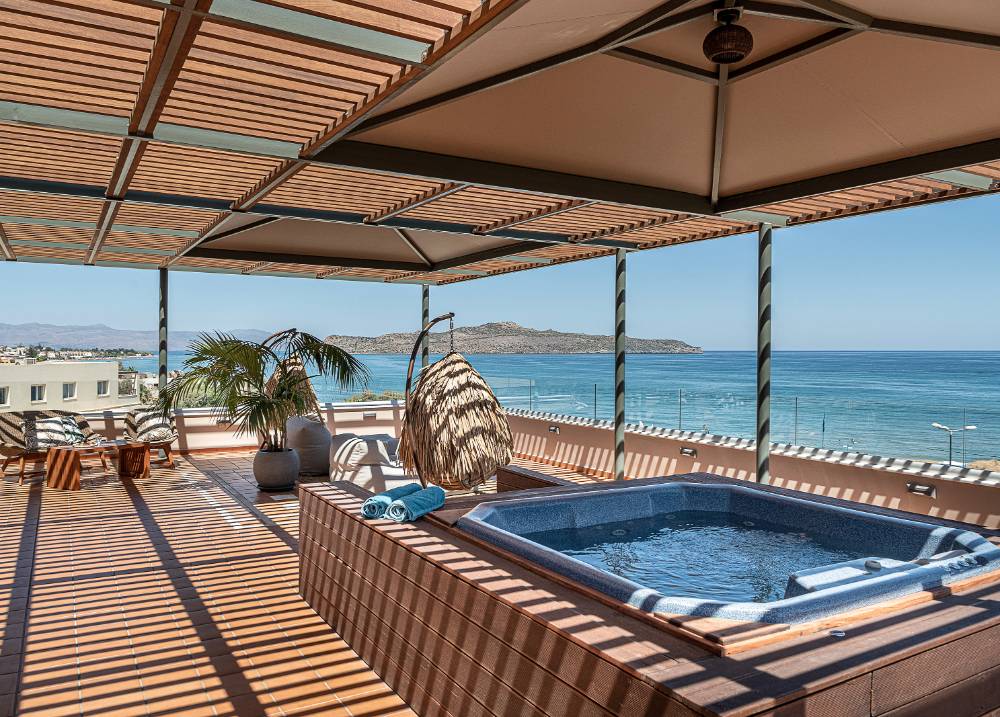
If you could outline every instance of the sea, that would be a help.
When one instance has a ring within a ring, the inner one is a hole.
[[[948,460],[949,435],[931,425],[935,422],[952,428],[975,427],[952,435],[951,460],[958,464],[1000,456],[1000,352],[888,352],[825,351],[819,352],[775,352],[772,357],[772,441],[920,460]],[[751,351],[709,351],[702,354],[632,354],[626,358],[626,419],[631,423],[753,438],[755,418],[755,354]],[[505,406],[610,420],[613,414],[613,357],[608,354],[501,355],[467,355]],[[367,387],[376,392],[403,391],[408,357],[400,355],[358,355],[372,374]],[[317,379],[313,381],[321,401],[340,401],[360,392],[361,387],[342,389],[329,380]],[[156,373],[155,357],[124,361],[139,371]],[[169,352],[169,370],[184,369],[185,352]]]

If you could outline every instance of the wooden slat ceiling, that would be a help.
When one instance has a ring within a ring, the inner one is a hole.
[[[40,261],[46,259],[84,263],[92,231],[78,228],[40,226],[23,224],[4,224],[4,233],[19,260],[29,260]]]
[[[102,206],[101,201],[96,199],[72,198],[60,197],[44,194],[35,194],[24,192],[5,192],[0,192],[0,215],[7,217],[21,217],[32,219],[63,220],[85,222],[96,222]]]
[[[130,185],[130,189],[214,198],[231,201],[247,192],[265,175],[280,165],[280,160],[200,148],[163,144],[153,142],[148,144]]]
[[[308,43],[270,37],[266,33],[229,27],[217,22],[206,21],[202,25],[161,118],[164,122],[298,143],[312,142],[332,123],[340,122],[402,72],[403,66],[351,57],[343,53],[323,53],[320,61],[316,49]]]
[[[103,186],[107,184],[119,149],[120,141],[114,138],[67,131],[24,126],[0,122],[0,174],[33,179],[46,179],[55,181],[78,182]]]
[[[115,220],[116,224],[134,226],[141,226],[154,228],[186,230],[200,232],[212,223],[219,214],[215,212],[165,206],[134,204],[124,204],[118,212]]]
[[[407,174],[321,160],[320,152],[367,112],[521,5],[517,0],[246,0],[239,12],[213,13],[211,0],[173,0],[162,7],[147,0],[0,0],[0,224],[18,260],[121,265],[338,279],[451,283],[613,254],[617,246],[639,250],[753,231],[760,220],[675,212],[572,195],[527,191],[437,174],[431,166]],[[484,235],[525,242],[510,253],[428,273],[187,256],[209,230],[234,212]],[[752,211],[785,218],[792,225],[995,191],[1000,180],[1000,162],[964,166],[975,187],[954,177],[915,176],[752,207]],[[362,39],[352,45],[333,41],[327,26],[355,28]],[[420,57],[402,57],[416,47]]]
[[[500,223],[540,209],[554,208],[559,205],[559,200],[549,197],[478,187],[468,187],[403,213],[399,216],[430,221],[452,222],[485,228],[494,223]]]
[[[915,177],[910,179],[873,184],[849,190],[828,193],[801,199],[760,206],[760,211],[787,216],[791,224],[803,223],[841,216],[863,213],[954,197],[971,195],[978,192],[943,181]],[[970,167],[966,170],[977,175],[989,177],[988,171]],[[1000,167],[1000,162],[985,167]]]
[[[267,204],[313,209],[318,208],[358,213],[369,216],[397,206],[442,186],[440,182],[391,176],[330,167],[309,166],[285,182],[266,197]]]
[[[3,55],[0,59],[0,93],[6,100],[127,117],[134,107],[145,67],[153,47],[163,11],[110,0],[94,3],[51,3],[38,0],[8,1],[0,3],[0,21]]]

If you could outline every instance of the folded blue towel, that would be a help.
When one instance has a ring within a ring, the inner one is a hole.
[[[445,491],[437,486],[432,486],[393,501],[385,513],[385,517],[396,522],[407,522],[415,520],[420,517],[443,506],[445,501]]]
[[[368,498],[363,504],[361,509],[363,517],[367,519],[373,519],[382,518],[385,514],[388,508],[394,501],[417,492],[421,490],[421,485],[415,482],[400,486]]]

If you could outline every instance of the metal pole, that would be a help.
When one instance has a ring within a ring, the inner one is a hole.
[[[430,310],[429,285],[425,284],[421,286],[421,330],[430,322]],[[423,339],[421,350],[421,364],[422,368],[426,368],[429,363],[429,334]]]
[[[963,467],[967,467],[966,436],[967,432],[964,427],[968,425],[967,412],[967,408],[963,408],[963,415],[962,446],[963,459],[962,463]]]
[[[158,325],[158,386],[161,391],[166,387],[168,379],[168,274],[167,268],[159,268],[159,302]]]
[[[953,432],[948,430],[949,448],[949,452],[948,465],[951,466],[953,457]]]
[[[794,402],[794,417],[793,440],[793,444],[798,445],[797,435],[798,419],[798,397],[795,397]]]
[[[765,484],[770,482],[769,460],[771,411],[770,406],[771,380],[771,318],[772,224],[762,223],[759,230],[758,253],[758,293],[757,302],[758,324],[757,349],[756,458],[756,475],[758,483]]]
[[[615,271],[615,392],[614,432],[614,480],[625,480],[625,361],[626,339],[626,251],[619,248],[616,252]]]

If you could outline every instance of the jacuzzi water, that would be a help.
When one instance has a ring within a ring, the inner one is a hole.
[[[795,497],[787,494],[726,483],[676,481],[482,503],[457,521],[461,529],[534,562],[542,572],[554,572],[636,608],[658,614],[709,616],[737,620],[783,623],[806,622],[927,590],[1000,569],[1000,550],[976,532]]]
[[[733,602],[767,602],[783,598],[789,575],[796,571],[864,557],[878,552],[875,545],[868,548],[855,542],[853,548],[838,544],[847,542],[810,534],[763,520],[747,520],[737,514],[706,511],[679,511],[636,520],[614,522],[578,528],[567,528],[523,534],[525,539],[665,594],[696,598],[711,598]]]

